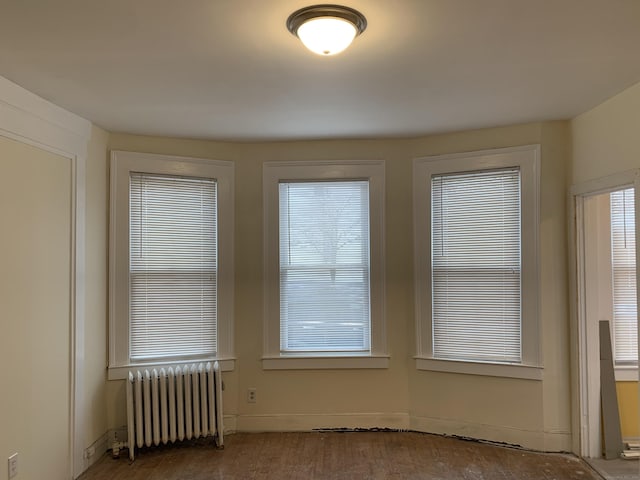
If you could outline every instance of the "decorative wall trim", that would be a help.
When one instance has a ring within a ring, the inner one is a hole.
[[[69,159],[72,167],[72,196],[73,202],[71,208],[72,232],[71,273],[71,327],[70,436],[70,478],[77,478],[84,470],[84,434],[83,423],[85,408],[83,389],[85,291],[85,197],[86,180],[85,175],[87,148],[91,133],[91,123],[85,119],[63,109],[32,93],[3,77],[0,77],[0,135],[53,153]]]

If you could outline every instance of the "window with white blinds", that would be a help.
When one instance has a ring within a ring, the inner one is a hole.
[[[540,364],[539,265],[539,208],[540,148],[537,144],[507,148],[418,158],[413,161],[415,278],[417,350],[416,369],[423,370],[541,380],[543,370]]]
[[[369,181],[324,181],[319,182],[284,182],[279,184],[280,280],[280,345],[282,353],[303,352],[370,352],[370,285],[369,260]]]
[[[215,180],[172,176],[132,173],[130,179],[130,337],[130,360],[145,361],[167,358],[189,358],[210,357],[216,355],[217,291],[217,198]]]
[[[235,362],[233,356],[233,233],[234,163],[222,161],[121,151],[111,151],[110,179],[109,326],[109,379],[125,379],[131,366],[159,369],[187,361],[218,360],[223,371],[233,370]]]
[[[635,224],[634,188],[611,192],[610,197],[611,221],[611,243],[613,291],[613,305],[614,355],[616,365],[637,365],[638,359],[637,297],[636,288]]]
[[[264,344],[263,369],[310,369],[387,368],[389,363],[384,316],[384,179],[385,161],[364,161],[305,161],[265,162],[263,166],[265,289]]]
[[[432,176],[431,192],[432,250],[433,358],[514,363],[521,362],[521,311],[520,172],[518,168]]]

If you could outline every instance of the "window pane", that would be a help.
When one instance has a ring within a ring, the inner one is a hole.
[[[432,293],[433,353],[435,358],[516,363],[521,361],[521,242],[520,179],[519,168],[497,171],[484,171],[447,175],[432,176]]]
[[[636,278],[635,238],[635,217],[634,188],[622,190],[610,194],[611,216],[612,274],[613,279],[614,331],[614,355],[616,364],[636,365],[638,358],[638,344]]]
[[[130,360],[185,358],[216,355],[217,284],[217,225],[216,184],[215,180],[138,174],[132,174],[130,180]]]
[[[281,352],[336,351],[370,351],[369,250],[369,194],[367,181],[335,181],[284,183],[279,184]]]

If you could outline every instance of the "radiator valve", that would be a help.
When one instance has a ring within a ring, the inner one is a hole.
[[[119,458],[121,448],[127,448],[127,442],[115,441],[112,444],[112,458],[116,459]]]

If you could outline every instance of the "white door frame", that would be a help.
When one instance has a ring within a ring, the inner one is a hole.
[[[67,158],[71,162],[72,180],[72,203],[70,207],[71,221],[71,235],[70,336],[70,384],[69,401],[70,407],[69,444],[69,478],[76,478],[81,474],[84,468],[83,452],[84,448],[84,421],[85,403],[83,393],[83,385],[85,293],[85,175],[87,148],[91,133],[91,126],[90,122],[51,103],[0,76],[0,135]]]
[[[572,415],[573,447],[574,451],[587,458],[601,458],[600,445],[600,417],[599,382],[588,382],[588,372],[599,371],[599,351],[592,352],[587,348],[588,340],[593,334],[587,327],[586,317],[584,203],[585,198],[625,187],[634,187],[636,192],[640,193],[640,169],[634,169],[572,186],[569,193],[569,214],[570,284],[572,367],[573,376],[572,387],[572,401],[574,414]],[[640,238],[640,194],[635,194],[635,218],[636,238]],[[640,242],[636,242],[636,258],[640,260]],[[636,269],[636,285],[640,284],[640,269]]]

